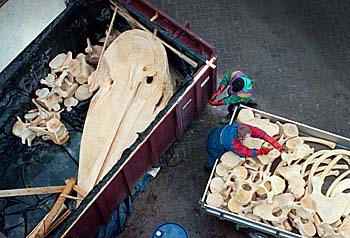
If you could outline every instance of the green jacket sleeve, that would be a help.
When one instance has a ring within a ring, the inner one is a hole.
[[[231,78],[231,73],[229,73],[225,75],[222,80],[220,84],[222,86],[228,86],[230,78]]]

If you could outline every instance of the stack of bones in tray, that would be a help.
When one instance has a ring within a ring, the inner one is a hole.
[[[297,229],[303,237],[312,237],[316,235],[322,237],[350,237],[350,194],[346,193],[350,188],[350,178],[345,178],[350,174],[349,165],[350,150],[334,149],[337,144],[319,138],[299,136],[299,131],[297,125],[290,123],[283,124],[279,122],[274,123],[249,109],[242,109],[238,115],[237,121],[261,128],[279,141],[283,148],[281,153],[274,148],[268,155],[262,155],[255,158],[242,158],[229,151],[222,156],[215,167],[215,173],[211,179],[208,193],[206,197],[206,203],[210,206],[224,210],[289,231]],[[272,147],[267,143],[259,138],[249,138],[244,141],[245,145],[250,148]],[[322,149],[314,149],[319,146]]]

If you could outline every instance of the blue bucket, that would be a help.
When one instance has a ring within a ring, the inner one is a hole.
[[[152,236],[152,238],[189,238],[189,236],[185,228],[179,224],[170,222],[166,223],[164,223],[158,226],[155,230]]]

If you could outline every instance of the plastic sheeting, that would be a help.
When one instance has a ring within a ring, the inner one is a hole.
[[[118,238],[117,235],[120,235],[124,230],[127,220],[132,212],[132,203],[137,197],[140,193],[144,192],[149,183],[155,178],[147,173],[136,185],[134,194],[128,196],[124,200],[112,214],[111,214],[109,223],[105,225],[101,225],[99,230],[98,237],[101,238]],[[161,156],[159,165],[161,169],[164,162],[169,159],[174,155],[174,150],[172,146],[165,154]]]
[[[53,22],[0,74],[0,112],[0,189],[9,189],[47,186],[64,185],[64,180],[70,177],[77,177],[80,141],[85,117],[89,104],[89,100],[81,102],[71,112],[63,111],[61,120],[69,130],[70,140],[62,146],[38,138],[34,139],[31,147],[22,144],[20,139],[12,134],[12,127],[16,120],[16,116],[23,117],[28,110],[36,108],[30,99],[35,97],[34,91],[40,87],[39,82],[41,78],[46,76],[50,69],[48,63],[54,56],[62,52],[72,51],[74,57],[85,49],[87,37],[94,40],[104,36],[107,24],[111,16],[108,5],[100,1],[93,1],[85,5],[81,2],[71,3],[63,13]],[[25,196],[0,199],[0,232],[9,237],[23,237],[32,230],[35,226],[51,208],[57,195],[41,195],[39,196]],[[128,28],[120,19],[118,28],[124,30]]]

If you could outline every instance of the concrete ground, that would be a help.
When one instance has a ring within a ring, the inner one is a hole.
[[[259,109],[340,135],[350,138],[350,120],[348,120],[350,99],[350,40],[350,2],[337,0],[333,1],[299,0],[290,1],[284,0],[277,1],[267,0],[224,0],[220,1],[212,0],[201,1],[195,0],[151,0],[157,7],[181,23],[189,21],[193,32],[215,46],[218,56],[218,77],[219,81],[229,71],[239,69],[247,74],[255,83],[255,95]],[[209,175],[203,171],[202,167],[206,163],[205,140],[210,129],[218,124],[220,119],[225,113],[225,107],[215,108],[207,105],[199,120],[193,121],[188,128],[182,139],[174,144],[175,155],[167,161],[155,180],[150,183],[145,192],[139,195],[133,203],[133,211],[120,238],[149,237],[158,225],[165,222],[178,222],[186,228],[191,238],[208,237],[248,237],[242,230],[236,231],[233,224],[200,212],[199,201],[204,191]]]

